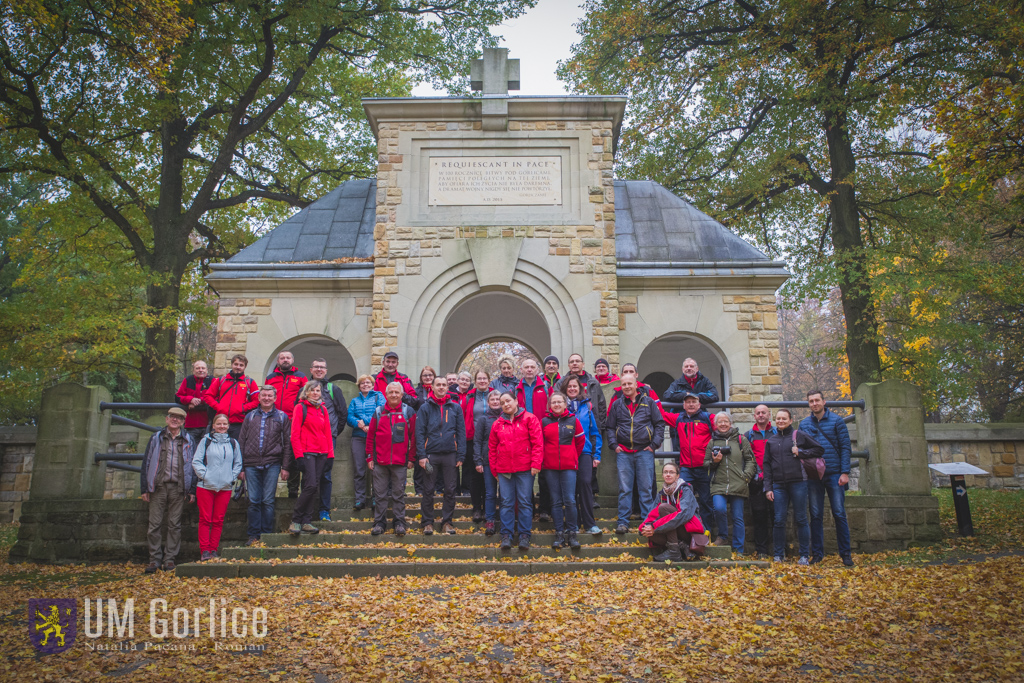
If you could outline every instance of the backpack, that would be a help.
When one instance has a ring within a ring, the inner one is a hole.
[[[408,423],[411,419],[413,412],[410,406],[404,403],[401,403],[403,416]],[[382,415],[383,409],[384,406],[377,406],[373,417],[379,421]]]

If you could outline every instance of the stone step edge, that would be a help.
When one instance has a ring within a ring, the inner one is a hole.
[[[475,546],[497,545],[500,541],[500,535],[487,536],[481,533],[445,534],[436,532],[427,537],[419,533],[410,533],[400,538],[392,533],[373,536],[368,533],[327,533],[294,535],[290,534],[262,534],[262,542],[268,547],[299,547],[325,543],[347,546],[354,546],[387,542],[403,545],[412,545],[433,546],[455,544]],[[596,542],[608,543],[610,538],[617,538],[619,544],[626,548],[643,538],[636,533],[620,534],[604,534],[597,536],[583,533],[577,536],[582,545],[590,545]],[[535,533],[531,536],[533,545],[550,545],[554,537],[554,533]],[[513,539],[519,537],[513,534]]]
[[[500,562],[402,563],[366,563],[356,564],[334,563],[295,563],[274,565],[254,563],[193,563],[178,565],[175,571],[177,578],[277,578],[314,576],[321,578],[344,577],[437,576],[457,576],[474,575],[489,572],[504,572],[510,576],[524,576],[534,574],[635,571],[643,569],[682,570],[747,568],[768,569],[771,563],[762,561],[701,561],[679,563],[649,562],[535,562],[513,561]]]
[[[258,549],[246,548],[225,548],[222,552],[222,559],[236,561],[284,561],[305,558],[315,562],[317,558],[342,559],[360,559],[402,557],[449,559],[483,559],[521,555],[515,546],[512,551],[502,551],[498,548],[487,546],[453,547],[441,546],[437,547],[417,547],[413,553],[401,548],[348,547],[344,548],[303,548],[299,547]],[[544,556],[585,558],[616,557],[624,554],[640,557],[650,557],[650,551],[648,547],[583,546],[578,552],[567,548],[556,551],[548,546],[533,545],[529,551],[530,557]],[[731,560],[731,550],[710,548],[705,555],[706,559]]]

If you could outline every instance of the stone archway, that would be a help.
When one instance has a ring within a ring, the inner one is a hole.
[[[440,338],[440,367],[447,371],[455,369],[468,352],[484,342],[498,340],[512,340],[524,345],[541,359],[551,352],[551,333],[544,317],[538,309],[525,299],[510,292],[488,291],[471,296],[453,308],[445,321]]]
[[[651,342],[644,349],[637,364],[640,376],[644,382],[651,384],[657,388],[665,384],[665,374],[674,379],[680,377],[683,359],[693,357],[697,362],[701,373],[711,379],[718,389],[721,400],[728,400],[731,371],[725,355],[710,341],[695,335],[683,333],[669,333]]]
[[[324,358],[327,363],[329,381],[345,380],[354,382],[358,375],[355,362],[349,350],[337,340],[321,335],[307,335],[300,337],[292,338],[287,341],[270,356],[264,376],[268,376],[275,366],[277,354],[283,351],[291,351],[295,358],[295,367],[308,376],[312,360],[316,358]]]

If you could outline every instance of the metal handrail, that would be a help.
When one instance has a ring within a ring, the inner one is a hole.
[[[113,414],[111,416],[111,421],[116,423],[123,424],[152,432],[160,431],[161,427],[158,427],[134,420],[119,415]]]
[[[106,467],[120,470],[129,471],[137,473],[141,473],[141,467],[129,465],[117,462],[106,462]]]
[[[760,405],[764,405],[769,408],[808,408],[807,401],[776,401],[772,402],[766,401],[722,401],[713,403],[703,404],[701,408],[754,408]],[[827,401],[826,406],[832,408],[856,408],[865,409],[865,400],[853,400],[851,401]],[[661,406],[672,408],[684,408],[682,403],[662,401]]]

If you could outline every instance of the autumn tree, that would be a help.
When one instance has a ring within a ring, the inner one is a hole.
[[[572,59],[560,69],[579,91],[629,94],[628,124],[621,137],[621,173],[653,178],[689,198],[721,220],[759,241],[768,251],[785,253],[799,275],[794,294],[820,296],[834,285],[839,288],[846,325],[845,347],[852,386],[883,377],[878,314],[874,298],[871,251],[886,244],[891,232],[913,228],[907,216],[918,208],[914,200],[937,191],[925,122],[928,112],[963,63],[981,58],[973,27],[979,3],[959,0],[891,4],[845,0],[811,3],[793,0],[770,3],[755,0],[590,0]]]
[[[89,200],[96,214],[119,232],[122,245],[145,279],[145,323],[141,373],[142,400],[164,400],[174,392],[174,365],[183,277],[194,264],[230,255],[250,239],[254,214],[281,218],[290,207],[303,207],[339,181],[372,174],[376,149],[359,101],[364,96],[405,96],[417,78],[458,86],[479,46],[493,42],[487,27],[520,13],[532,0],[382,0],[353,3],[336,0],[256,0],[249,2],[150,0],[136,5],[78,0],[19,1],[0,5],[0,158],[9,160],[0,171],[52,184],[56,198],[77,196]]]

